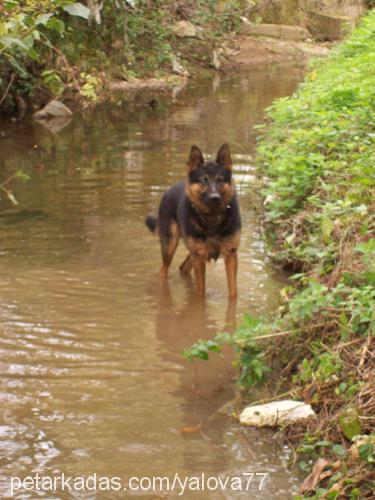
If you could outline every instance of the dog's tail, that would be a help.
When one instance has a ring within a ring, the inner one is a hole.
[[[149,215],[148,215],[145,220],[145,223],[146,225],[152,233],[155,233],[157,228],[157,223],[158,221],[156,217]]]

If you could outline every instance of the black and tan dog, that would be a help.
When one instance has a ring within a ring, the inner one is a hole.
[[[205,291],[205,272],[206,262],[212,259],[216,260],[222,255],[225,261],[229,294],[230,298],[235,298],[237,294],[236,278],[237,272],[237,251],[240,240],[241,219],[232,174],[232,163],[228,145],[224,144],[219,150],[216,160],[205,162],[200,149],[196,146],[192,146],[187,165],[187,179],[174,185],[164,194],[160,204],[158,218],[150,216],[146,217],[146,224],[152,232],[157,232],[160,238],[162,258],[162,266],[160,272],[162,278],[166,277],[180,238],[182,237],[189,252],[187,257],[180,267],[181,273],[188,274],[194,269],[198,294],[204,295]]]

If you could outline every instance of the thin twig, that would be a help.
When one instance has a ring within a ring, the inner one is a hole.
[[[11,175],[8,179],[3,182],[0,183],[0,187],[3,187],[10,183],[15,177],[16,177],[17,173],[15,173]]]
[[[260,400],[250,402],[250,406],[254,406],[259,404],[263,404],[274,401],[286,396],[291,395],[293,391],[291,390],[288,391],[269,398],[265,398]]]
[[[0,184],[0,190],[2,190],[6,194],[8,198],[14,205],[18,205],[18,202],[12,192],[5,187],[8,184],[17,176],[17,173],[14,173],[5,181],[1,183]]]
[[[298,329],[288,330],[289,331],[280,332],[269,334],[252,337],[248,340],[262,340],[264,339],[278,337],[292,335],[292,334],[300,332],[301,330],[305,330],[318,329],[322,327],[324,327],[331,323],[336,323],[336,321],[330,321],[328,322],[323,323],[316,325],[311,325],[309,326],[307,325]],[[241,344],[240,340],[236,343]]]
[[[299,329],[295,329],[293,330],[287,331],[270,334],[253,337],[252,336],[251,340],[259,340],[263,339],[268,338],[278,337],[291,335],[300,331]]]
[[[15,78],[15,74],[13,72],[12,74],[6,90],[3,96],[0,101],[0,107],[1,105],[7,96],[11,86],[12,85]]]
[[[3,185],[0,185],[0,190],[4,191],[8,198],[14,205],[18,205],[18,202],[10,190],[6,189]]]

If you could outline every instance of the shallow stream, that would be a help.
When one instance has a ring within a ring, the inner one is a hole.
[[[233,396],[233,372],[230,352],[194,367],[183,360],[181,351],[196,341],[233,327],[245,312],[267,316],[278,304],[278,290],[286,280],[267,260],[253,203],[258,188],[254,177],[253,154],[257,132],[252,126],[262,122],[264,110],[276,97],[290,95],[301,78],[301,71],[292,67],[259,67],[246,75],[194,85],[170,106],[158,97],[148,103],[106,105],[73,120],[56,134],[35,123],[0,123],[0,162],[1,182],[19,168],[31,177],[27,182],[15,181],[12,186],[20,206],[13,208],[3,196],[0,205],[0,465],[3,478],[1,498],[8,496],[10,476],[51,475],[121,477],[124,486],[131,476],[191,477],[199,476],[250,478],[242,473],[268,473],[260,492],[260,476],[255,477],[248,490],[184,491],[183,498],[239,498],[286,499],[298,488],[299,479],[288,470],[289,450],[275,443],[272,432],[243,428],[217,411]],[[170,185],[183,177],[190,146],[195,143],[212,158],[224,141],[231,145],[235,176],[242,210],[243,232],[239,258],[239,297],[236,307],[228,307],[223,261],[207,266],[208,292],[205,300],[196,297],[192,282],[179,276],[178,266],[187,252],[180,246],[172,266],[169,286],[162,287],[157,276],[161,256],[156,238],[143,226],[145,214],[155,213],[162,193]],[[124,498],[129,492],[77,492],[71,496],[63,492],[20,495],[16,498]],[[179,498],[180,488],[170,492],[131,492],[146,498]]]

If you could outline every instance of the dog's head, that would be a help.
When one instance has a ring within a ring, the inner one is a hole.
[[[220,149],[218,153],[215,161],[209,161],[205,162],[202,154],[200,150],[197,146],[192,146],[187,165],[188,182],[187,183],[187,195],[194,205],[200,210],[206,213],[218,213],[223,211],[234,195],[234,185],[232,179],[232,162],[228,145],[224,144]]]

